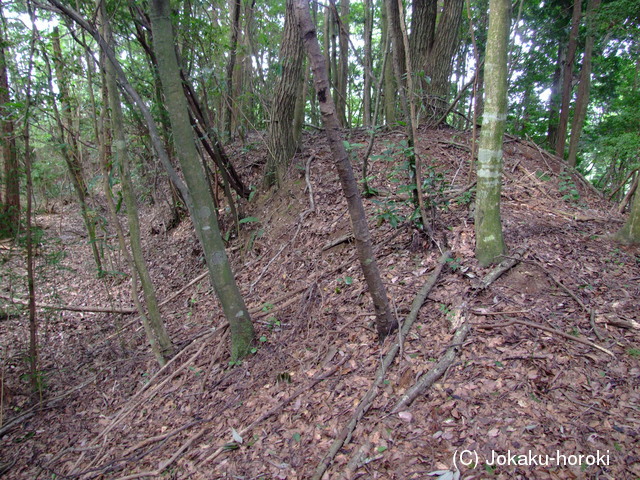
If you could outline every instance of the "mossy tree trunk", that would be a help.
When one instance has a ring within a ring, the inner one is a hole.
[[[482,266],[494,263],[505,251],[500,212],[500,202],[502,175],[503,138],[506,120],[507,98],[507,66],[508,40],[510,17],[510,0],[490,0],[490,13],[484,73],[485,79],[485,104],[478,152],[476,209],[475,222],[476,246],[476,257]]]
[[[170,5],[169,0],[151,0],[150,5],[154,48],[158,61],[158,70],[163,89],[173,135],[173,140],[192,201],[189,205],[191,216],[205,255],[211,281],[226,317],[230,324],[231,340],[231,357],[234,362],[248,353],[255,332],[249,314],[232,272],[220,233],[217,217],[209,185],[199,156],[190,122],[187,103],[184,93],[175,48]]]
[[[381,278],[373,250],[371,238],[364,209],[352,168],[340,131],[340,127],[333,98],[331,97],[329,81],[325,59],[321,51],[317,36],[316,28],[311,17],[308,0],[295,0],[296,13],[305,47],[314,75],[314,82],[324,127],[347,202],[359,260],[375,308],[377,333],[380,340],[384,339],[397,325],[391,311],[385,287]]]
[[[137,203],[131,178],[131,170],[124,129],[124,117],[122,111],[120,96],[117,86],[116,77],[113,65],[109,62],[105,62],[106,82],[110,111],[111,128],[113,136],[113,151],[115,162],[119,169],[122,191],[127,213],[129,228],[131,255],[133,261],[131,266],[139,275],[133,274],[134,290],[138,275],[139,276],[148,313],[140,312],[148,339],[156,358],[161,366],[173,355],[173,347],[161,317],[154,286],[143,253]],[[104,6],[104,2],[100,2],[99,6],[102,20],[103,36],[112,47],[114,42]]]

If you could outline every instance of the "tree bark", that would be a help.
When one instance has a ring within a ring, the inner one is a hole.
[[[565,46],[561,42],[558,48],[558,54],[556,66],[553,77],[549,102],[548,115],[547,144],[555,150],[555,147],[557,140],[559,117],[559,112],[561,104],[561,92],[563,67],[565,51]]]
[[[571,134],[569,142],[569,150],[567,162],[574,168],[577,164],[577,156],[580,138],[586,118],[589,101],[590,87],[590,81],[592,66],[592,57],[594,45],[593,19],[595,12],[599,7],[601,0],[589,0],[586,16],[587,28],[587,34],[577,93],[572,121]]]
[[[392,314],[384,285],[381,278],[373,251],[371,238],[364,209],[351,164],[340,133],[340,127],[336,114],[335,106],[331,96],[325,61],[320,49],[317,37],[316,29],[311,18],[308,0],[295,0],[296,13],[305,47],[314,75],[316,92],[326,133],[338,172],[344,194],[346,198],[359,259],[370,294],[372,298],[376,315],[376,324],[379,340],[383,339],[397,327],[397,323],[394,319]]]
[[[580,0],[575,0],[573,10],[571,22],[571,28],[567,46],[567,52],[563,68],[561,99],[561,104],[559,117],[556,137],[555,152],[557,156],[564,158],[569,115],[569,111],[572,89],[573,69],[576,55],[582,3]]]
[[[240,27],[241,0],[231,0],[231,31],[229,55],[226,70],[226,86],[225,97],[224,120],[224,132],[227,139],[232,139],[232,126],[235,109],[235,98],[233,98],[234,82],[234,73],[237,56],[237,50]]]
[[[288,166],[298,147],[298,139],[295,134],[294,123],[296,102],[299,97],[301,84],[303,77],[303,64],[304,52],[298,24],[294,14],[293,0],[287,0],[284,30],[280,51],[281,75],[276,84],[272,106],[271,119],[267,141],[268,147],[268,157],[265,171],[264,182],[265,187],[280,185]]]
[[[433,44],[429,50],[426,62],[423,68],[429,80],[426,85],[426,103],[432,107],[429,115],[433,114],[432,121],[441,117],[442,113],[447,107],[451,89],[450,81],[453,59],[460,43],[460,29],[464,0],[447,0],[444,4],[442,13],[438,22]]]
[[[119,93],[117,89],[116,76],[113,65],[107,61],[105,66],[107,91],[111,117],[111,129],[113,133],[113,151],[116,164],[119,168],[121,185],[128,218],[132,266],[137,271],[141,284],[147,309],[147,314],[141,313],[142,318],[150,345],[160,366],[164,366],[166,360],[173,355],[173,347],[160,315],[156,293],[143,253],[137,203],[131,178],[131,170],[124,129],[124,120]],[[106,11],[104,2],[100,2],[99,8],[102,24],[104,38],[113,48],[114,44],[111,30]],[[136,274],[131,281],[136,282]]]
[[[476,257],[482,266],[486,266],[497,261],[505,252],[500,213],[500,203],[503,150],[502,146],[507,114],[507,62],[510,15],[510,0],[490,0],[490,13],[485,62],[485,106],[478,154],[475,226],[476,244]]]
[[[232,272],[220,233],[216,212],[207,180],[199,157],[190,123],[187,104],[183,91],[180,70],[175,52],[169,0],[151,0],[150,5],[154,48],[158,61],[158,67],[168,109],[173,133],[173,140],[192,201],[190,212],[200,241],[203,248],[212,284],[230,325],[231,339],[231,360],[236,361],[249,353],[254,331],[249,314]]]
[[[0,200],[2,207],[0,226],[0,235],[5,234],[9,236],[15,235],[19,229],[20,203],[19,169],[14,130],[13,115],[7,108],[11,101],[5,50],[7,46],[4,29],[5,22],[2,13],[2,6],[0,3],[0,18],[3,22],[0,26],[0,98],[1,134],[1,152],[4,165],[5,198]]]
[[[364,51],[363,68],[364,72],[363,83],[363,126],[368,127],[372,125],[372,77],[368,73],[373,71],[372,44],[373,20],[373,7],[372,0],[365,0],[364,5]]]
[[[426,63],[429,53],[433,46],[436,27],[437,9],[437,0],[413,0],[412,5],[412,10],[410,44],[411,67],[414,74],[421,74],[422,82],[422,89],[426,88],[426,82],[425,71]]]

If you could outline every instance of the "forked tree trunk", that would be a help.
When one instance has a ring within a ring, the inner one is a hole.
[[[264,184],[267,187],[280,184],[287,168],[298,146],[294,124],[296,102],[300,95],[300,88],[303,77],[303,63],[304,53],[298,25],[294,13],[293,0],[287,0],[284,30],[280,53],[281,75],[276,85],[272,106],[272,111],[268,137],[268,158],[265,171]]]
[[[397,325],[391,311],[385,287],[380,276],[373,250],[371,238],[363,205],[350,161],[344,145],[334,103],[330,93],[330,87],[324,58],[317,37],[316,29],[311,17],[308,0],[295,0],[296,14],[300,27],[306,51],[312,67],[316,92],[320,107],[323,123],[338,172],[344,194],[346,198],[359,259],[370,294],[372,298],[376,315],[376,323],[378,338],[382,341]]]
[[[507,100],[507,61],[510,14],[510,0],[490,0],[490,13],[485,62],[485,105],[479,146],[477,168],[477,186],[475,224],[476,246],[476,258],[483,267],[495,262],[505,252],[500,213],[500,201],[502,177],[503,136],[506,122]]]
[[[216,212],[211,193],[198,153],[189,117],[187,102],[183,92],[180,70],[175,51],[173,29],[171,21],[171,10],[169,0],[151,0],[150,5],[154,48],[158,61],[158,68],[172,127],[173,139],[188,189],[191,195],[190,212],[197,234],[203,249],[211,281],[226,317],[230,325],[231,341],[231,358],[234,362],[249,353],[254,331],[248,311],[231,269],[220,232]]]

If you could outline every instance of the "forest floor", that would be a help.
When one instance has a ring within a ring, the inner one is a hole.
[[[162,313],[179,354],[160,371],[136,315],[39,309],[42,397],[34,408],[28,380],[28,314],[5,300],[8,296],[23,298],[26,273],[20,247],[2,249],[0,343],[3,394],[0,433],[0,470],[9,479],[309,479],[372,386],[383,359],[398,339],[395,335],[380,345],[376,340],[373,311],[352,243],[345,241],[351,224],[324,135],[308,134],[279,192],[262,192],[242,207],[249,219],[230,243],[229,255],[258,332],[255,352],[238,365],[229,366],[227,328],[207,278],[189,284],[206,270],[189,218],[168,232],[164,227],[167,215],[163,201],[142,210],[145,251],[162,305]],[[510,138],[506,139],[502,209],[505,237],[510,253],[522,252],[513,267],[483,290],[477,284],[493,268],[480,268],[474,257],[473,196],[468,133],[445,129],[421,130],[418,148],[425,162],[435,237],[443,245],[444,236],[452,253],[368,409],[330,463],[324,478],[399,479],[640,479],[640,249],[616,244],[609,235],[620,229],[623,218],[576,174],[564,170],[561,162],[528,142]],[[407,318],[413,299],[435,269],[442,252],[411,225],[401,133],[391,131],[377,138],[369,169],[379,195],[364,199],[380,268],[399,319]],[[44,233],[37,259],[37,297],[42,304],[133,308],[122,258],[114,249],[105,249],[111,274],[98,280],[80,218],[73,204],[36,218]],[[443,357],[460,322],[472,325],[468,337],[449,351],[457,353],[444,375],[411,404],[392,413],[399,399]],[[247,182],[258,184],[265,155],[259,135],[228,150]],[[358,173],[368,135],[354,130],[347,138]]]

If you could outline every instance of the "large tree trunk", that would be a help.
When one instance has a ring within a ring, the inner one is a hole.
[[[579,0],[575,0],[573,10],[571,22],[571,29],[567,46],[567,52],[563,68],[562,86],[561,95],[561,105],[556,136],[555,151],[556,155],[563,158],[565,149],[567,133],[570,103],[572,94],[572,89],[573,69],[576,55],[582,2]]]
[[[478,155],[475,226],[476,244],[476,258],[483,267],[496,262],[505,251],[500,214],[500,203],[503,150],[502,146],[507,114],[507,61],[510,14],[510,0],[491,0],[489,24],[485,62],[485,104]]]
[[[443,11],[440,16],[434,38],[433,44],[429,50],[424,69],[426,75],[429,79],[426,85],[426,101],[430,108],[428,120],[434,121],[440,118],[447,107],[451,89],[450,81],[453,59],[458,49],[460,41],[460,29],[464,0],[449,0],[444,3]]]
[[[587,35],[577,94],[572,122],[571,134],[569,144],[568,162],[570,166],[575,167],[577,163],[577,156],[579,143],[587,113],[587,109],[589,102],[591,69],[592,65],[592,56],[594,44],[593,19],[594,13],[599,7],[601,0],[589,0],[587,11]]]
[[[163,366],[173,354],[173,346],[160,315],[156,293],[143,253],[137,203],[131,178],[131,170],[124,129],[124,118],[113,65],[109,62],[105,62],[106,82],[110,112],[111,128],[113,135],[113,151],[115,158],[115,163],[119,168],[122,191],[128,218],[131,253],[133,267],[139,276],[148,313],[140,312],[150,345],[159,364]],[[100,2],[99,9],[102,22],[103,34],[106,41],[113,47],[114,43],[110,26],[107,16],[104,2]],[[133,274],[134,293],[136,289],[137,275]]]
[[[423,79],[421,83],[422,88],[426,88],[426,78],[424,75],[424,71],[429,53],[433,45],[436,26],[437,10],[437,0],[413,0],[412,7],[410,46],[410,52],[412,72]],[[417,74],[422,73],[422,75]]]
[[[296,102],[300,94],[300,88],[303,77],[303,64],[304,52],[298,24],[294,14],[293,0],[287,0],[284,31],[280,51],[281,75],[277,82],[274,94],[270,126],[267,140],[268,146],[268,157],[264,179],[265,186],[279,185],[290,162],[298,146],[298,139],[295,134],[294,123]]]
[[[1,199],[2,209],[0,220],[0,235],[5,234],[12,236],[18,231],[20,212],[19,169],[14,130],[14,126],[11,112],[4,110],[11,102],[5,51],[7,44],[4,38],[4,21],[0,26],[0,99],[1,135],[0,140],[2,157],[4,164],[5,197]],[[0,3],[0,19],[4,20],[2,13],[2,6]]]
[[[189,118],[187,103],[184,95],[178,62],[175,51],[170,4],[169,0],[151,0],[151,16],[154,48],[158,61],[158,67],[168,109],[173,133],[173,139],[186,183],[191,194],[190,212],[205,255],[211,281],[230,326],[231,338],[231,357],[234,362],[249,353],[254,331],[249,314],[232,272],[220,233],[217,217],[210,189],[197,150]]]
[[[384,339],[397,325],[392,314],[384,285],[380,276],[373,250],[371,238],[364,209],[348,154],[343,143],[334,103],[330,93],[330,87],[325,63],[317,37],[316,29],[311,18],[308,0],[295,0],[296,13],[309,60],[311,64],[315,80],[315,87],[327,138],[333,155],[349,210],[356,246],[361,266],[373,302],[376,315],[376,323],[379,340]]]

